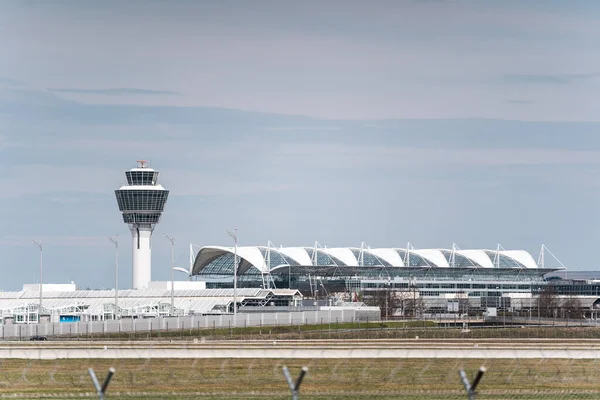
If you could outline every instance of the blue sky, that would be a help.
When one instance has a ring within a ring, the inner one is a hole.
[[[153,279],[169,278],[169,242],[161,236],[167,232],[175,237],[177,264],[186,266],[188,243],[227,245],[231,241],[224,231],[238,225],[241,244],[312,245],[359,246],[362,240],[372,246],[450,247],[454,241],[460,248],[524,248],[535,254],[543,242],[572,270],[599,269],[591,260],[598,242],[600,150],[598,107],[600,56],[595,39],[600,33],[600,7],[593,1],[468,2],[464,1],[275,1],[165,2],[148,0],[123,2],[31,1],[0,4],[0,177],[0,266],[5,290],[38,280],[38,252],[31,240],[40,239],[45,243],[45,276],[54,283],[75,281],[82,287],[113,287],[113,250],[106,236],[120,234],[123,287],[131,284],[129,233],[118,212],[113,191],[124,182],[124,171],[141,158],[150,160],[171,193],[163,219],[154,233]]]

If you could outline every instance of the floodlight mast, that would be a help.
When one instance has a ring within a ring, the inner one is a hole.
[[[237,249],[238,245],[237,226],[233,232],[227,231],[228,235],[234,239],[234,245],[235,243],[234,252],[234,266],[233,270],[234,274],[234,296],[233,303],[234,323],[234,327],[236,327],[237,317],[237,272],[238,266]]]
[[[40,272],[39,293],[39,302],[38,319],[38,323],[40,322],[40,318],[42,311],[43,293],[42,295],[43,281],[43,245],[42,243],[37,241],[38,240],[34,240],[34,244],[39,248],[40,252]]]
[[[115,315],[115,319],[119,319],[118,306],[118,278],[119,256],[119,249],[118,234],[115,238],[111,237],[108,237],[109,241],[113,243],[114,244],[116,249],[115,252]]]
[[[174,262],[174,245],[175,243],[174,238],[169,235],[165,234],[164,237],[171,242],[171,296],[171,315],[174,315],[174,269],[175,271]]]

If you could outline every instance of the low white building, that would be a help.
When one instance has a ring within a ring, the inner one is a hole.
[[[0,319],[3,324],[22,323],[94,321],[115,319],[115,317],[128,318],[147,318],[169,316],[221,314],[232,313],[234,297],[234,289],[205,289],[202,282],[175,281],[174,290],[171,292],[171,282],[155,282],[155,288],[132,290],[119,290],[117,294],[112,290],[76,290],[73,285],[60,285],[44,284],[42,288],[42,309],[40,314],[40,298],[39,285],[24,285],[23,290],[15,292],[0,292]],[[242,288],[235,293],[238,307],[256,307],[279,306],[293,307],[300,303],[302,296],[298,290],[279,289]]]

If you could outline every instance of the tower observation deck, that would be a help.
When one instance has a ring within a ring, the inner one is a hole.
[[[132,245],[133,289],[146,288],[151,280],[151,238],[155,225],[159,222],[170,192],[157,183],[159,172],[147,167],[147,161],[137,161],[138,167],[125,172],[128,184],[119,188],[115,193],[119,209],[122,213],[123,221],[128,224],[132,235]]]

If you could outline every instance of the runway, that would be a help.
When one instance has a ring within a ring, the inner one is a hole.
[[[175,359],[204,358],[225,359],[229,358],[246,359],[351,359],[402,358],[457,359],[600,359],[600,341],[580,339],[568,340],[521,339],[517,340],[414,340],[366,340],[244,341],[220,341],[200,343],[189,341],[159,341],[105,342],[101,341],[79,342],[4,342],[0,344],[0,359],[36,359],[40,360],[67,359],[134,359],[167,358]]]

